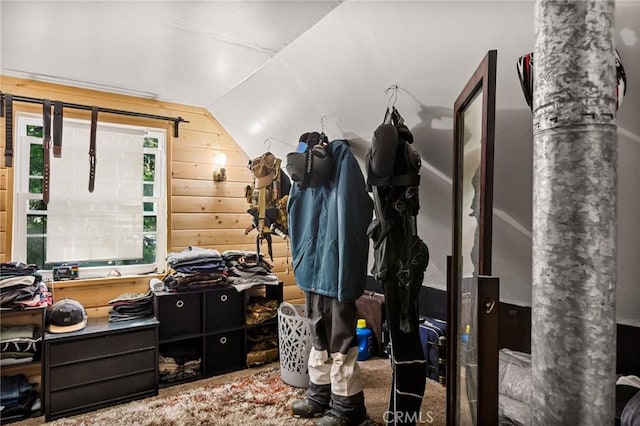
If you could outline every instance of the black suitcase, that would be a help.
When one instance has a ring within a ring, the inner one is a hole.
[[[419,331],[427,366],[427,377],[444,385],[446,384],[446,322],[441,320],[429,317],[420,317]]]

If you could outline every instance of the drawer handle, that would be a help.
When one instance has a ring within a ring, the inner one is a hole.
[[[227,340],[227,338],[228,337],[224,336],[222,337],[221,337],[219,341],[220,341],[221,344],[226,344]]]
[[[226,302],[228,299],[228,295],[224,294],[222,295],[221,295],[220,299],[222,302]]]
[[[178,300],[176,303],[176,305],[178,308],[182,308],[184,306],[184,302],[182,300]]]

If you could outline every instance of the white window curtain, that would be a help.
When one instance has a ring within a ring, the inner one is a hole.
[[[88,192],[89,172],[89,148],[90,124],[64,121],[62,158],[51,157],[50,190],[50,200],[47,207],[47,262],[135,259],[143,257],[143,181],[142,177],[144,134],[143,130],[121,126],[98,125],[96,143],[96,166],[95,187],[93,192]]]

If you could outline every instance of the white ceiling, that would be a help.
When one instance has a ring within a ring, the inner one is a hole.
[[[311,27],[335,6],[337,2],[232,2],[210,1],[202,2],[180,1],[10,1],[2,0],[2,72],[7,75],[16,75],[105,89],[206,107],[257,71],[281,50]]]
[[[1,1],[1,73],[168,100],[207,108],[252,158],[268,149],[281,157],[295,147],[299,134],[320,129],[322,116],[329,139],[348,138],[354,151],[361,159],[389,101],[384,89],[396,83],[400,88],[396,105],[411,129],[426,168],[423,192],[442,186],[441,194],[422,194],[423,211],[430,216],[421,224],[437,257],[435,281],[442,280],[444,256],[450,252],[450,185],[452,157],[452,106],[456,97],[488,49],[498,50],[496,124],[495,209],[505,228],[510,242],[495,234],[496,245],[503,244],[513,253],[514,239],[524,238],[519,259],[494,257],[505,275],[527,275],[508,268],[530,268],[532,115],[524,101],[516,71],[516,58],[534,49],[533,1],[222,1]],[[639,209],[640,118],[640,1],[616,1],[615,42],[627,72],[628,92],[618,116],[620,163],[619,169],[620,227],[625,227],[620,246],[621,277],[640,277],[637,255],[640,237],[636,216]],[[516,290],[507,296],[521,300],[530,296]]]

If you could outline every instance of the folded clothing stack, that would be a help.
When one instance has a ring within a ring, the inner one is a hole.
[[[246,321],[247,325],[251,325],[260,324],[276,317],[278,308],[278,300],[268,299],[262,296],[251,297],[247,305],[247,316]]]
[[[20,310],[24,309],[52,305],[52,297],[46,285],[42,280],[42,276],[38,272],[38,266],[31,264],[26,264],[19,262],[6,262],[0,264],[0,306],[4,309]]]
[[[31,324],[20,325],[0,326],[0,366],[4,366],[31,362],[39,358],[40,346],[42,339],[40,330],[35,326]]]
[[[265,261],[262,255],[254,251],[248,251],[231,250],[223,252],[222,256],[226,264],[228,276],[228,282],[234,286],[239,291],[245,290],[253,286],[262,284],[273,285],[277,285],[279,281],[277,276],[271,272],[271,265]]]
[[[179,292],[197,290],[197,289],[227,284],[226,265],[219,251],[214,249],[209,249],[193,246],[189,246],[188,248],[179,253],[170,253],[166,258],[171,270],[163,279],[166,289],[171,292]]]
[[[180,342],[176,342],[163,345],[160,349],[159,360],[159,378],[161,382],[172,382],[189,378],[197,377],[201,375],[201,356],[198,350],[188,345],[184,345]]]
[[[276,330],[267,326],[253,328],[247,331],[248,350],[247,353],[247,365],[253,366],[268,362],[274,361],[277,359],[279,351],[278,348],[278,338]]]
[[[40,410],[41,404],[39,397],[34,385],[30,384],[23,374],[9,376],[2,376],[0,383],[0,405],[2,406],[1,415],[3,421],[25,418]]]
[[[112,308],[109,312],[109,322],[113,322],[144,318],[153,316],[153,293],[150,289],[147,293],[124,293],[113,299],[108,302]]]

